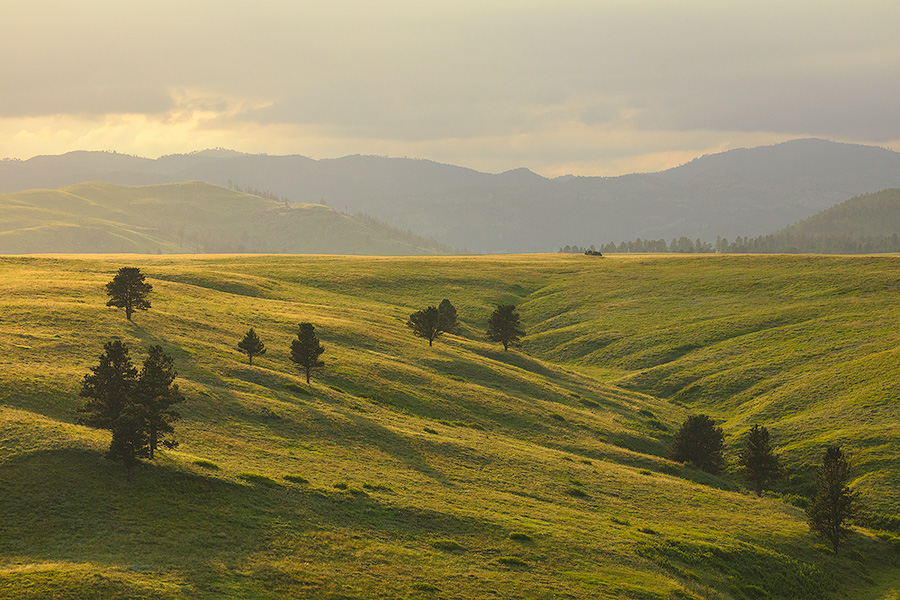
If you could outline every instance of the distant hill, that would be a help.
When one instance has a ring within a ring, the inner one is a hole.
[[[900,189],[894,188],[878,192],[857,196],[767,236],[745,240],[744,251],[762,252],[847,253],[891,253],[900,252]]]
[[[870,236],[891,236],[900,234],[900,189],[893,188],[852,198],[781,230],[778,234],[863,237]]]
[[[900,252],[900,189],[893,188],[852,198],[769,235],[737,240],[729,245],[725,252],[852,254],[867,253],[891,253]]]
[[[606,253],[625,252],[653,252],[794,253],[847,254],[900,252],[900,189],[894,188],[855,197],[770,234],[753,237],[738,236],[730,241],[726,238],[718,237],[714,243],[696,243],[684,238],[668,243],[664,240],[637,240],[625,242],[612,242],[602,245],[601,250]],[[563,247],[560,252],[582,252],[580,248]]]
[[[0,253],[12,254],[62,252],[204,253],[246,252],[391,255],[449,253],[450,248],[389,226],[371,217],[347,215],[318,204],[287,203],[195,181],[187,183],[126,187],[103,183],[83,183],[56,190],[34,190],[0,195]]]
[[[355,155],[337,159],[315,160],[300,156],[249,155],[219,150],[161,157],[155,160],[109,153],[81,152],[0,163],[0,192],[62,186],[90,180],[131,186],[199,179],[225,187],[228,182],[267,191],[299,202],[318,203],[321,199],[339,210],[368,213],[402,229],[408,229],[451,245],[481,252],[553,251],[570,243],[585,246],[615,240],[696,237],[711,241],[718,236],[756,236],[770,233],[854,196],[900,186],[900,153],[881,148],[808,139],[765,147],[736,150],[702,157],[666,172],[608,177],[562,177],[550,180],[522,168],[495,175],[425,160]]]

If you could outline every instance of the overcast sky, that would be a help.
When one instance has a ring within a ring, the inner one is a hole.
[[[322,159],[358,153],[426,158],[492,172],[524,166],[546,176],[566,174],[605,175],[661,170],[704,154],[810,136],[900,149],[900,0],[548,0],[364,1],[252,0],[153,0],[4,0],[0,48],[0,157],[26,158],[80,149],[116,151],[150,157],[220,146],[250,153],[296,154]]]

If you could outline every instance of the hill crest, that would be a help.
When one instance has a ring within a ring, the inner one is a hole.
[[[900,188],[892,188],[877,192],[854,197],[781,230],[777,234],[821,236],[844,236],[860,238],[870,236],[885,236],[900,235]]]
[[[96,182],[79,183],[55,190],[33,190],[0,195],[0,253],[14,254],[75,252],[186,253],[255,252],[333,254],[433,254],[450,251],[435,242],[396,229],[365,215],[349,216],[322,204],[290,203],[228,189],[201,181],[128,187]]]

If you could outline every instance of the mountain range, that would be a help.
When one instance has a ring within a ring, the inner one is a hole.
[[[475,252],[547,252],[569,244],[590,245],[616,240],[686,237],[706,239],[769,234],[855,196],[900,186],[900,153],[882,148],[804,138],[772,146],[734,150],[700,157],[684,165],[660,172],[609,177],[566,176],[549,179],[522,168],[494,175],[427,160],[354,155],[336,159],[315,160],[297,155],[285,156],[251,155],[225,150],[212,150],[150,159],[105,152],[80,152],[0,162],[0,192],[14,192],[36,188],[55,188],[90,181],[132,186],[197,180],[237,189],[253,188],[300,203],[325,204],[347,213],[362,212],[405,230]]]

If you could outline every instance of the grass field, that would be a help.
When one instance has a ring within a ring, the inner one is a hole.
[[[837,557],[809,533],[802,510],[787,501],[804,488],[825,444],[839,442],[851,453],[856,481],[875,522],[889,525],[900,512],[897,422],[900,259],[893,257],[591,257],[564,255],[402,258],[279,256],[119,256],[0,257],[0,598],[720,598],[833,598],[896,599],[900,593],[897,539],[860,528]],[[186,401],[175,432],[180,443],[126,482],[123,466],[102,459],[110,434],[76,425],[80,382],[111,338],[126,341],[137,364],[157,342],[174,358]],[[722,421],[732,462],[748,426],[765,423],[792,476],[776,494],[756,499],[735,476],[713,477],[665,459],[672,434],[689,413],[703,411]],[[152,309],[127,322],[121,311],[105,307],[104,286],[120,266],[139,266],[153,286]],[[458,308],[462,334],[441,336],[431,348],[404,326],[408,314],[447,297]],[[528,334],[521,349],[508,352],[482,339],[487,316],[500,301],[518,304]],[[300,321],[313,321],[325,348],[325,366],[308,385],[287,357]],[[251,325],[270,349],[250,367],[235,345]]]

